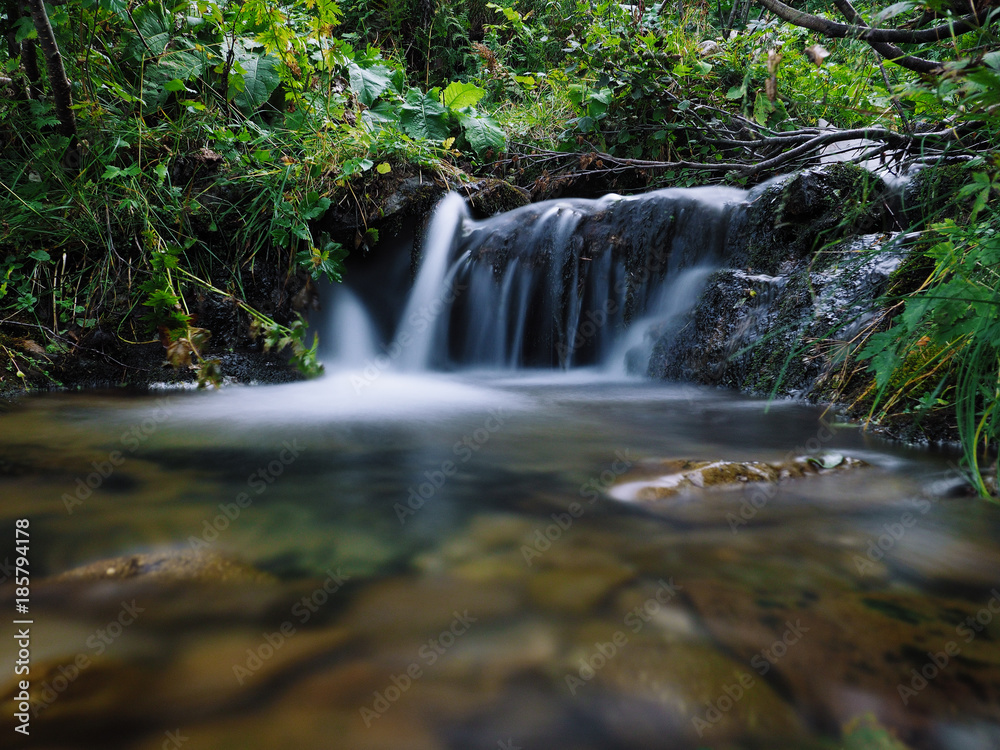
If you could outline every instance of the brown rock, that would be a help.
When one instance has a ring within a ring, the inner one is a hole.
[[[232,560],[215,553],[189,550],[172,550],[168,551],[140,554],[100,560],[59,574],[50,580],[58,582],[75,581],[88,582],[110,580],[128,580],[139,579],[167,583],[186,581],[221,583],[273,582],[274,578],[247,565]]]

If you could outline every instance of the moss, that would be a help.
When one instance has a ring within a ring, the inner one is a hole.
[[[462,193],[468,195],[469,208],[477,218],[483,218],[524,206],[531,202],[530,194],[526,191],[500,179],[491,178],[482,180],[462,189]]]
[[[902,263],[890,276],[887,286],[887,297],[891,299],[906,296],[917,290],[927,279],[935,268],[934,262],[918,249],[909,253]]]
[[[968,219],[973,200],[971,197],[961,201],[956,199],[956,193],[963,186],[969,182],[971,174],[967,161],[923,167],[913,176],[907,185],[902,198],[904,220],[909,227],[918,228],[930,223],[950,218],[960,223]]]
[[[835,163],[811,170],[800,171],[768,188],[748,207],[745,231],[745,248],[738,255],[752,271],[774,274],[787,262],[799,260],[847,236],[875,231],[882,228],[886,221],[883,215],[883,198],[888,190],[882,180],[861,167],[843,163]],[[830,258],[818,256],[819,265],[830,263]]]

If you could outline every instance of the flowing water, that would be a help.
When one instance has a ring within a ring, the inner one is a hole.
[[[515,218],[508,253],[484,249],[490,224],[471,222],[455,201],[442,207],[411,296],[392,311],[373,310],[371,288],[334,296],[327,377],[307,383],[201,392],[50,394],[23,399],[0,413],[0,518],[10,541],[18,518],[29,520],[30,612],[15,615],[14,545],[5,543],[0,598],[7,618],[30,618],[30,737],[17,732],[19,642],[1,644],[4,747],[87,748],[620,748],[902,748],[994,748],[1000,746],[1000,514],[986,503],[957,496],[953,455],[888,444],[807,404],[750,400],[727,392],[625,376],[624,359],[641,361],[645,330],[671,326],[724,255],[726,223],[745,195],[676,192],[651,198],[675,213],[667,226],[643,224],[650,244],[671,250],[640,275],[628,255],[649,253],[641,243],[620,248],[584,225],[598,212],[641,211],[642,201],[545,204]],[[808,453],[838,467],[773,484],[693,485],[678,496],[634,489],[664,486],[665,460],[782,464]],[[548,250],[532,255],[525,233],[544,219]],[[715,240],[694,248],[702,207]],[[372,312],[400,321],[394,327],[369,321]],[[840,471],[843,455],[869,465]]]

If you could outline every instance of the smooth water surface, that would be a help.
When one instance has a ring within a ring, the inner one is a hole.
[[[32,720],[30,739],[13,732],[14,670],[2,671],[4,747],[89,748],[588,748],[892,748],[889,731],[915,749],[1000,747],[1000,555],[996,552],[1000,515],[982,501],[946,497],[956,478],[946,456],[896,448],[803,404],[752,401],[714,390],[599,377],[592,373],[410,374],[383,369],[373,360],[310,383],[197,393],[50,395],[25,399],[0,415],[0,529],[12,540],[16,518],[30,519]],[[613,487],[650,475],[661,458],[779,462],[827,451],[869,462],[868,468],[647,502],[614,499]],[[14,586],[8,576],[0,592],[6,614],[13,612]],[[7,637],[0,663],[13,664],[18,649]],[[104,559],[98,568],[62,575]]]

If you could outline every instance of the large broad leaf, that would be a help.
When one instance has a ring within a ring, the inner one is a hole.
[[[250,112],[258,110],[267,100],[280,83],[278,71],[279,60],[270,53],[255,53],[238,43],[234,48],[235,57],[242,69],[242,85],[233,98],[234,103],[243,111]],[[229,75],[237,75],[234,69]]]
[[[381,101],[373,107],[364,111],[361,116],[362,120],[371,130],[376,131],[388,126],[399,125],[400,121],[400,111],[399,106],[391,104],[385,101]]]
[[[141,97],[144,112],[155,111],[167,101],[171,91],[180,91],[185,89],[184,83],[202,75],[209,63],[205,51],[197,49],[184,39],[176,39],[175,43],[177,47],[158,57],[155,62],[147,62],[142,85]]]
[[[391,79],[393,71],[385,65],[374,65],[367,68],[363,68],[352,62],[349,66],[350,87],[357,96],[359,101],[366,106],[371,107],[374,102],[392,83]]]
[[[481,116],[468,111],[459,114],[459,118],[465,137],[477,155],[483,155],[487,150],[492,149],[496,152],[505,151],[506,141],[505,134],[494,119],[488,116]]]
[[[442,142],[450,135],[450,130],[448,118],[448,111],[434,96],[423,93],[416,89],[410,89],[407,94],[400,117],[400,121],[404,131],[413,138]]]
[[[445,106],[457,110],[469,106],[473,106],[485,95],[486,91],[479,87],[469,83],[453,82],[446,87],[442,94],[442,99]]]
[[[136,8],[132,15],[141,39],[133,39],[128,47],[138,60],[144,57],[160,55],[165,51],[172,35],[173,27],[173,19],[160,4],[148,3]]]
[[[164,81],[178,79],[182,81],[188,81],[201,76],[209,63],[204,47],[200,50],[183,40],[178,40],[177,47],[158,58],[157,67]]]

